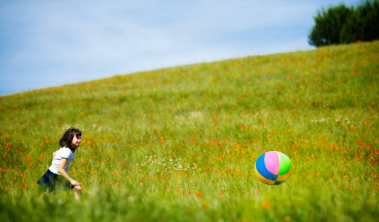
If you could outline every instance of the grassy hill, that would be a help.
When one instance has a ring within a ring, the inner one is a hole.
[[[1,221],[173,221],[374,221],[379,217],[378,143],[379,117],[379,42],[319,48],[309,51],[257,56],[150,71],[0,97],[0,217]],[[51,164],[52,153],[59,148],[58,140],[70,125],[82,130],[82,143],[70,168],[69,175],[82,183],[83,193],[81,201],[75,201],[71,192],[42,196],[36,182]],[[262,153],[274,150],[282,152],[291,158],[293,175],[283,185],[271,186],[261,182],[254,176],[255,162]]]

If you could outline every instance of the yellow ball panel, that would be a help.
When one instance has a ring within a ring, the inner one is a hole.
[[[288,173],[287,173],[283,175],[279,175],[277,179],[277,181],[285,181],[290,177],[292,170],[292,168],[291,168]]]
[[[259,180],[267,184],[268,184],[272,185],[276,182],[265,178],[261,175],[260,175],[256,169],[255,168],[255,173]]]

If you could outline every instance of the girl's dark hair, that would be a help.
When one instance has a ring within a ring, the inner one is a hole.
[[[71,149],[74,149],[74,147],[72,147],[72,141],[76,134],[77,138],[79,136],[81,136],[81,131],[75,128],[69,128],[64,134],[60,140],[59,141],[60,146],[63,147],[67,147]]]

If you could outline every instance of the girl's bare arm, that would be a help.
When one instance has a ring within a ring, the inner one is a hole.
[[[77,186],[79,185],[79,183],[73,179],[65,172],[64,167],[66,165],[67,161],[67,159],[62,158],[60,162],[58,167],[58,171],[60,174],[61,175],[68,180],[69,180],[72,185]]]

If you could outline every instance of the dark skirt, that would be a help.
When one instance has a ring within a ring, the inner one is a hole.
[[[47,171],[37,182],[43,189],[44,190],[49,192],[50,193],[56,190],[66,190],[73,189],[74,187],[69,181],[62,176],[54,173],[49,170],[47,170]]]

